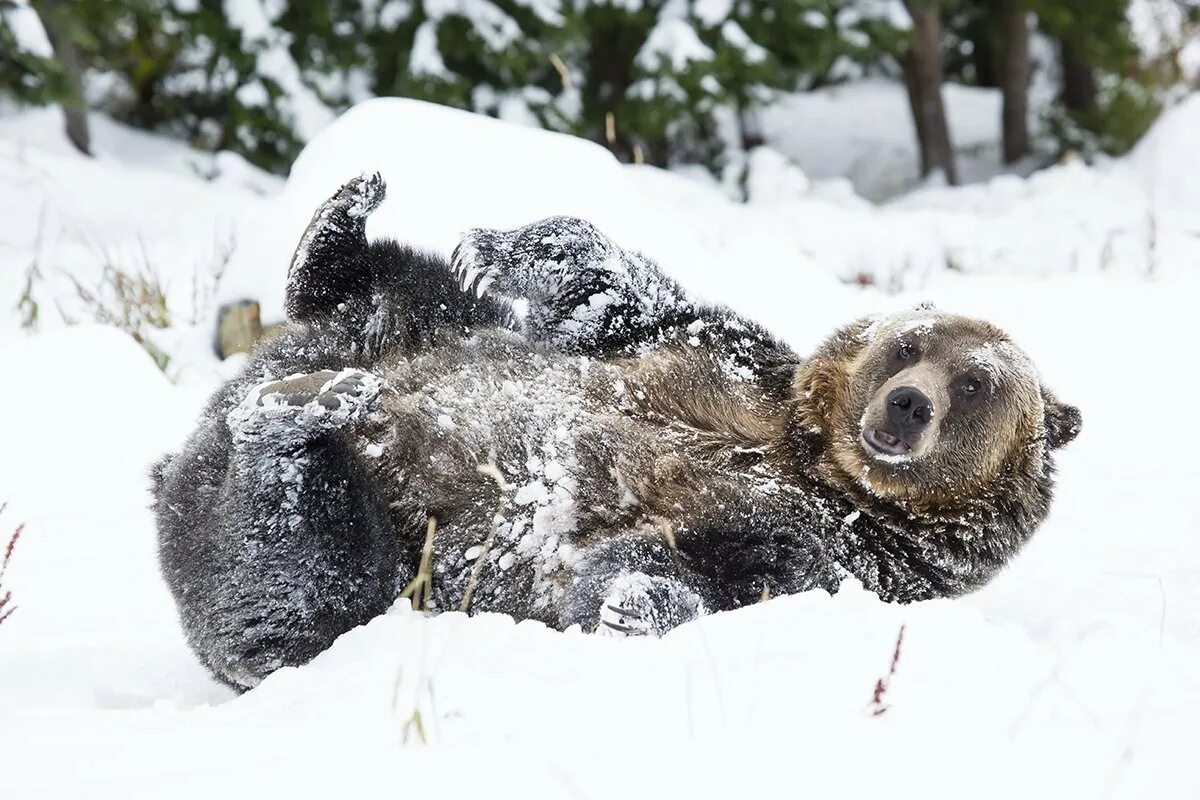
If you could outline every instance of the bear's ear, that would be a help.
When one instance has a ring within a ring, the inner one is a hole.
[[[1042,392],[1045,409],[1045,420],[1046,442],[1050,450],[1057,449],[1067,444],[1076,438],[1080,431],[1082,423],[1081,411],[1076,407],[1062,402],[1049,390],[1043,389]]]

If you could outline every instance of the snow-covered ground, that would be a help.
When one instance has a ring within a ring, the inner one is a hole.
[[[755,157],[750,204],[732,204],[712,182],[623,165],[584,142],[404,100],[375,100],[344,114],[306,148],[285,186],[230,157],[208,158],[98,120],[96,160],[69,152],[49,111],[0,118],[0,432],[0,548],[18,522],[27,523],[4,580],[18,609],[0,628],[0,797],[305,796],[366,790],[427,797],[796,796],[1197,797],[1200,784],[1193,762],[1200,705],[1200,482],[1190,405],[1198,394],[1194,325],[1200,270],[1200,96],[1172,111],[1130,157],[1098,169],[1075,164],[959,189],[929,188],[878,207],[859,199],[843,180],[810,180],[770,151]],[[216,303],[248,295],[262,300],[266,318],[278,317],[287,259],[313,208],[344,179],[364,169],[383,171],[391,196],[370,222],[371,235],[397,235],[445,251],[468,226],[512,226],[562,212],[588,217],[622,243],[645,250],[696,291],[757,317],[804,350],[854,315],[927,301],[999,322],[1034,356],[1051,387],[1084,411],[1084,434],[1062,454],[1059,497],[1044,530],[996,582],[970,598],[894,607],[850,586],[833,598],[814,592],[700,620],[656,641],[609,641],[492,616],[423,618],[402,607],[347,635],[306,668],[282,670],[241,698],[213,682],[187,651],[157,566],[145,468],[186,435],[205,396],[237,362],[217,363],[209,348]],[[146,332],[171,359],[164,375],[131,337],[90,318],[73,282],[96,287],[106,265],[161,277],[172,327]],[[37,331],[22,330],[19,300],[33,264]],[[902,626],[905,638],[879,715],[871,701],[877,680],[887,674]]]
[[[815,91],[790,94],[761,111],[762,131],[768,143],[797,163],[813,178],[846,178],[860,195],[876,201],[892,197],[919,184],[918,151],[913,133],[909,101],[902,84],[881,78],[837,84]],[[997,133],[1001,112],[1000,91],[947,83],[944,89],[951,139],[956,151],[960,177],[963,183],[981,182],[1001,172],[1000,148]],[[1037,110],[1030,115],[1037,131]],[[1036,104],[1041,94],[1035,91],[1032,96]],[[1036,158],[1021,166],[1026,171]]]

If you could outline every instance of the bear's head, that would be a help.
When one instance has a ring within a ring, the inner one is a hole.
[[[1043,386],[1031,359],[993,324],[922,307],[902,314],[860,320],[836,332],[797,373],[793,387],[796,422],[807,434],[821,437],[818,470],[834,484],[856,485],[881,498],[898,501],[916,509],[953,506],[993,492],[998,483],[1023,478],[1047,481],[1051,468],[1049,453],[1073,440],[1080,430],[1079,409],[1061,402]]]

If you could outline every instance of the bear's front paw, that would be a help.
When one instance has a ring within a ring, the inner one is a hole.
[[[451,259],[451,269],[462,291],[474,293],[476,297],[482,297],[500,274],[501,266],[505,259],[505,254],[510,248],[510,244],[507,240],[508,234],[498,231],[486,229],[473,229],[465,234],[453,252]],[[502,294],[507,287],[503,285],[498,287]]]
[[[630,636],[661,636],[673,628],[706,613],[703,604],[695,593],[678,581],[660,577],[651,577],[639,571],[623,575],[615,580],[601,606],[596,631],[598,635],[619,638]]]
[[[331,205],[353,219],[365,218],[381,204],[386,195],[386,184],[379,171],[368,174],[363,174],[346,182],[330,200]]]
[[[383,389],[383,381],[364,371],[350,368],[337,372],[329,370],[293,375],[283,379],[264,382],[252,388],[243,401],[229,413],[227,421],[235,437],[242,439],[273,437],[284,439],[308,438],[322,431],[340,428],[360,418],[371,408]]]
[[[511,231],[475,229],[465,234],[452,255],[451,265],[462,291],[472,291],[480,297],[489,289],[511,299],[553,298],[586,277],[588,272],[609,263],[616,251],[615,246],[587,221],[569,217],[551,217]]]

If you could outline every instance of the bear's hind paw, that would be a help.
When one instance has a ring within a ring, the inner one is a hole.
[[[623,574],[614,581],[601,606],[595,632],[599,635],[614,638],[634,636],[661,636],[673,628],[705,613],[704,606],[697,595],[677,580],[661,577],[652,577],[641,572]]]
[[[640,612],[635,610],[613,605],[606,601],[600,611],[599,620],[596,630],[598,635],[616,638],[621,638],[629,636],[640,636],[652,634],[649,623]]]
[[[227,421],[235,437],[246,439],[273,437],[289,440],[310,438],[323,431],[340,428],[359,419],[373,406],[383,387],[383,382],[375,376],[361,370],[351,368],[337,372],[329,370],[293,375],[283,379],[264,382],[252,388],[243,401],[229,413]]]

